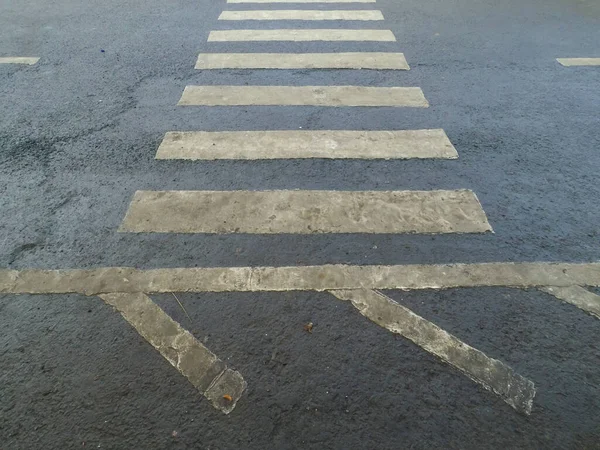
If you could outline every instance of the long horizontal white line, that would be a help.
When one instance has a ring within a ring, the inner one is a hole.
[[[0,64],[13,64],[32,65],[36,64],[38,62],[40,58],[38,57],[0,57]]]
[[[20,270],[0,270],[0,294],[49,294],[78,293],[89,295],[117,292],[143,292],[148,293],[183,292],[203,292],[316,291],[344,289],[393,289],[408,290],[503,286],[526,288],[545,286],[563,287],[574,286],[591,286],[600,287],[600,263],[549,263],[545,262],[511,263],[496,262],[490,263],[426,265],[369,265],[365,266],[342,265],[264,267],[167,268],[146,270],[124,267],[110,267],[93,269],[57,270],[30,269]]]
[[[561,65],[566,66],[600,66],[600,58],[557,58],[557,60]]]
[[[183,375],[218,409],[227,414],[233,410],[246,387],[246,383],[240,373],[227,368],[227,365],[170,317],[144,293],[112,293],[99,295],[105,302],[115,308],[136,330],[143,337],[172,365]],[[232,400],[225,399],[223,395],[228,395]]]
[[[375,3],[377,0],[227,0],[227,3],[275,3]]]
[[[600,319],[600,296],[580,286],[574,286],[562,287],[550,286],[539,289],[550,294],[563,301],[571,304],[579,308]]]
[[[352,106],[370,106],[377,107],[381,106],[400,107],[429,107],[428,103],[421,89],[417,87],[375,87],[353,86],[221,86],[186,86],[181,98],[178,104],[184,106],[329,106],[333,107]]]
[[[361,41],[394,42],[397,40],[391,30],[338,29],[278,29],[276,30],[222,30],[212,31],[209,33],[208,42],[277,41]]]
[[[471,379],[498,395],[507,403],[519,412],[530,414],[535,393],[534,383],[518,374],[510,367],[498,360],[490,358],[480,351],[472,347],[388,297],[378,292],[367,289],[359,290],[338,290],[330,291],[334,296],[342,300],[350,301],[360,313],[375,323],[393,333],[398,334],[410,340],[420,347],[463,372]]]
[[[223,11],[217,20],[237,21],[260,20],[265,20],[269,21],[276,20],[322,21],[340,20],[353,21],[379,21],[384,20],[383,14],[378,10],[248,10],[244,11]]]
[[[214,233],[219,234],[240,233],[263,234],[365,233],[478,233],[493,231],[475,194],[468,190],[444,191],[282,191],[136,191],[119,231],[124,232],[177,233]]]
[[[456,159],[459,155],[443,130],[428,130],[370,131],[304,131],[299,130],[281,131],[200,132],[167,132],[156,154],[156,159],[210,160],[224,159],[241,159],[248,160],[271,159],[321,158],[332,159],[396,159],[429,158]]]
[[[410,70],[403,53],[379,52],[355,52],[353,53],[203,53],[199,55],[195,68],[200,69],[331,69],[373,69]]]

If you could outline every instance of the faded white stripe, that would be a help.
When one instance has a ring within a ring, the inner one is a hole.
[[[38,57],[0,57],[0,64],[13,64],[32,65],[36,64],[38,62],[40,58]]]
[[[364,30],[358,29],[354,30],[338,29],[281,29],[277,30],[225,30],[211,31],[208,38],[208,42],[249,41],[364,41],[395,42],[396,38],[390,30]]]
[[[375,3],[377,0],[227,0],[227,3],[289,3]]]
[[[0,294],[47,294],[80,293],[87,295],[115,292],[145,292],[149,293],[172,292],[220,292],[239,291],[248,292],[309,290],[320,291],[342,289],[392,289],[409,290],[493,286],[508,286],[518,288],[527,288],[545,286],[567,287],[575,285],[600,287],[600,263],[495,263],[471,264],[368,266],[336,265],[276,267],[245,267],[142,269],[112,267],[84,270],[0,270]]]
[[[600,66],[600,58],[557,58],[557,60],[561,65],[566,66]]]
[[[313,21],[336,20],[365,21],[379,21],[384,20],[383,14],[377,10],[250,10],[246,11],[223,11],[217,20],[241,21],[248,20],[296,20]]]
[[[403,336],[430,353],[438,357],[463,372],[474,381],[500,396],[503,400],[519,412],[530,414],[535,393],[534,383],[518,374],[511,368],[500,361],[490,358],[480,351],[472,347],[388,297],[376,291],[364,289],[354,290],[330,291],[333,295],[342,300],[350,301],[363,315],[380,326],[392,332]]]
[[[204,53],[199,55],[195,68],[200,69],[304,69],[308,68],[329,69],[373,69],[410,70],[403,53],[379,52],[356,52],[354,53],[219,53]]]
[[[220,159],[285,159],[308,158],[345,159],[394,159],[431,158],[454,159],[459,156],[444,130],[366,131],[251,131],[229,132],[167,132],[156,154],[156,159],[212,160]]]
[[[99,295],[106,303],[114,307],[136,330],[145,339],[204,395],[218,409],[228,415],[233,409],[246,387],[246,383],[240,373],[227,368],[226,364],[222,361],[171,318],[144,293],[111,293]],[[223,395],[229,395],[232,401],[225,399]]]
[[[600,296],[580,286],[573,286],[563,287],[549,286],[540,288],[544,292],[548,293],[563,301],[571,304],[579,308],[600,319]]]
[[[333,107],[352,106],[360,106],[421,107],[428,107],[429,105],[421,89],[417,87],[375,87],[353,86],[186,86],[181,98],[178,104],[184,106],[329,106]]]
[[[238,233],[265,234],[364,233],[484,233],[492,230],[477,198],[473,192],[468,190],[443,191],[283,191],[136,191],[119,231],[124,232],[179,233],[215,233],[219,234]]]

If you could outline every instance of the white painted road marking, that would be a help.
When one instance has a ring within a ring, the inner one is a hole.
[[[429,105],[421,89],[417,87],[375,87],[353,86],[186,86],[181,98],[178,104],[184,106],[327,106],[335,107],[348,106],[360,106],[421,107],[428,107]]]
[[[392,332],[403,336],[422,348],[465,373],[469,378],[491,391],[497,394],[507,403],[519,412],[530,414],[535,393],[535,387],[533,382],[519,375],[511,368],[500,361],[490,358],[480,351],[472,347],[388,297],[376,291],[364,289],[362,290],[346,290],[330,291],[333,295],[342,300],[349,301],[366,317],[380,326]]]
[[[112,267],[83,270],[47,270],[37,269],[15,270],[0,270],[0,294],[53,294],[76,293],[88,295],[117,292],[137,293],[201,292],[320,291],[347,289],[416,290],[500,286],[513,288],[588,286],[600,287],[600,263],[549,263],[545,262],[515,263],[496,262],[471,264],[369,266],[343,265],[261,267],[178,268],[146,269]]]
[[[245,233],[256,234],[371,233],[480,233],[493,231],[475,194],[468,190],[443,191],[355,191],[282,190],[278,191],[136,191],[119,231],[123,232],[176,233]]]
[[[211,31],[208,38],[208,42],[249,41],[365,41],[394,42],[397,40],[391,30],[336,29],[279,29],[277,30],[225,30]]]
[[[218,409],[228,415],[233,409],[246,387],[246,383],[240,373],[227,368],[226,364],[222,361],[171,318],[144,293],[111,293],[99,295],[106,303],[114,307],[136,330],[143,337],[166,359],[181,373]],[[224,395],[230,396],[232,400],[225,400]]]
[[[363,21],[379,21],[384,20],[383,14],[377,10],[249,10],[245,11],[223,11],[217,20],[241,21],[248,20],[300,20],[313,21],[336,20]]]
[[[561,65],[569,67],[570,66],[600,66],[600,58],[557,58],[557,60]]]
[[[403,53],[379,52],[356,52],[354,53],[204,53],[199,55],[195,68],[200,69],[373,69],[410,70]]]
[[[13,64],[32,65],[36,64],[38,62],[40,58],[38,57],[0,57],[0,64]]]
[[[336,159],[395,159],[428,158],[455,159],[459,155],[443,130],[429,130],[371,131],[302,131],[298,130],[282,131],[198,132],[170,132],[166,134],[156,154],[156,159],[212,160],[220,159],[242,159],[246,160],[267,159],[319,158]]]
[[[563,287],[549,286],[540,288],[541,291],[548,293],[563,301],[571,304],[600,319],[600,296],[580,286],[571,286]]]
[[[227,3],[375,3],[377,0],[227,0]]]

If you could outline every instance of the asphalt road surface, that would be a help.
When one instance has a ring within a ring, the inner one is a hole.
[[[600,58],[600,3],[596,0],[415,0],[259,2],[200,0],[0,1],[0,448],[5,449],[103,448],[108,449],[412,449],[453,448],[600,449],[600,187],[600,59],[559,63],[556,58]]]

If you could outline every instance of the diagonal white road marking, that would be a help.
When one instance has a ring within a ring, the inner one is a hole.
[[[555,286],[541,287],[540,290],[550,294],[563,301],[571,304],[579,308],[600,319],[600,296],[580,286],[557,287]]]
[[[222,361],[171,318],[144,293],[111,293],[99,295],[105,302],[115,308],[136,330],[143,337],[170,363],[196,387],[214,406],[225,414],[229,414],[235,407],[247,385],[240,373],[227,368],[226,364]]]
[[[535,391],[534,383],[518,374],[511,368],[500,361],[490,358],[480,351],[466,344],[434,324],[417,315],[409,309],[399,304],[390,298],[374,290],[362,289],[360,290],[335,290],[330,292],[339,299],[351,302],[360,313],[375,323],[392,332],[401,335],[410,340],[428,352],[433,354],[461,371],[467,376],[487,389],[495,393],[516,410],[530,415]]]

